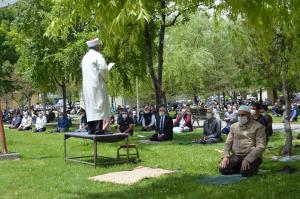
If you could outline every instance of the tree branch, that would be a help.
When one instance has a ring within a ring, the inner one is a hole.
[[[185,8],[187,9],[183,9],[180,13],[178,10],[178,13],[174,18],[172,21],[167,24],[162,25],[165,27],[169,27],[174,26],[177,20],[180,15],[188,10],[188,8]]]

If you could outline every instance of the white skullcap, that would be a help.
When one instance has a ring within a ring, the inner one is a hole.
[[[98,38],[95,38],[95,39],[87,41],[86,43],[89,48],[92,47],[99,45],[100,43]]]
[[[250,113],[251,109],[250,107],[245,105],[241,105],[238,110],[239,111],[244,111]]]

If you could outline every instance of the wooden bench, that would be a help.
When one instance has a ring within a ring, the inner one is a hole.
[[[205,120],[206,118],[207,109],[203,108],[192,108],[191,107],[190,112],[192,119],[192,124],[194,127],[194,122],[197,122],[199,128],[200,127],[204,127],[200,125],[199,122],[201,120]]]

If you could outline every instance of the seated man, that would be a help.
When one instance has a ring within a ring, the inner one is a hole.
[[[32,127],[31,128],[32,122],[32,118],[27,114],[29,113],[25,112],[24,111],[23,118],[19,127],[18,126],[18,131],[22,131],[31,129]]]
[[[142,126],[143,126],[141,130],[142,131],[150,131],[155,129],[155,115],[151,112],[150,111],[150,107],[148,106],[147,105],[144,109],[144,113],[141,120],[142,122]]]
[[[236,122],[237,122],[237,112],[234,110],[236,110],[235,106],[232,107],[228,105],[228,107],[227,111],[224,116],[224,121],[226,122],[226,126],[222,129],[222,133],[227,134],[229,133],[231,125]]]
[[[191,143],[208,144],[212,144],[221,141],[221,121],[218,119],[214,117],[214,114],[212,109],[208,109],[207,112],[207,120],[204,121],[203,130],[203,138],[199,140],[194,141]]]
[[[129,115],[127,110],[126,109],[122,109],[121,113],[118,117],[117,122],[117,131],[121,133],[126,133],[132,136],[133,134],[133,129],[134,125],[133,120]]]
[[[59,116],[57,120],[57,127],[56,132],[65,132],[69,131],[70,124],[69,117],[68,119],[67,115],[62,112],[61,113],[60,111]]]
[[[293,102],[291,111],[290,116],[290,121],[293,122],[297,122],[297,120],[299,112],[298,108],[297,103],[294,103]]]
[[[8,127],[11,129],[17,129],[20,125],[22,121],[22,116],[20,112],[21,111],[18,111],[15,113],[10,126]]]
[[[266,144],[265,127],[258,122],[254,121],[251,117],[250,111],[250,107],[242,105],[238,111],[238,118],[239,122],[232,125],[225,144],[224,149],[224,153],[223,158],[220,165],[220,172],[224,175],[228,175],[241,173],[242,176],[249,177],[254,175],[258,173],[259,166],[262,162],[262,154],[266,148]],[[229,153],[232,152],[232,154]]]
[[[150,137],[150,140],[153,141],[163,141],[172,140],[173,138],[173,125],[172,118],[168,116],[165,107],[160,107],[159,112],[159,117],[157,117],[156,122],[156,129],[155,127],[156,133]]]
[[[88,125],[87,120],[86,113],[84,109],[80,109],[79,112],[80,116],[80,120],[79,129],[76,129],[75,132],[88,132]]]
[[[188,132],[193,131],[193,129],[191,121],[191,115],[187,113],[187,109],[186,108],[182,108],[181,111],[181,113],[177,115],[176,119],[173,125],[173,132],[176,133]]]
[[[37,116],[35,126],[37,127],[32,131],[35,132],[42,132],[46,131],[47,118],[44,116],[42,111],[41,110],[38,114],[38,118]]]
[[[261,105],[257,103],[252,103],[251,106],[251,110],[250,110],[253,121],[254,120],[258,122],[264,126],[265,127],[266,143],[268,143],[269,138],[268,138],[270,135],[272,133],[268,131],[271,130],[267,127],[269,127],[269,123],[266,117],[261,114]]]

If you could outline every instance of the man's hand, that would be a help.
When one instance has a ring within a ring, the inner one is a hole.
[[[228,157],[224,157],[221,162],[221,166],[220,164],[221,168],[226,168],[228,165],[230,161]]]
[[[242,163],[241,170],[243,170],[244,171],[249,169],[250,168],[250,164],[249,164],[248,160],[246,160],[244,159]]]
[[[204,138],[202,139],[207,140],[208,138],[208,136],[204,136]]]

